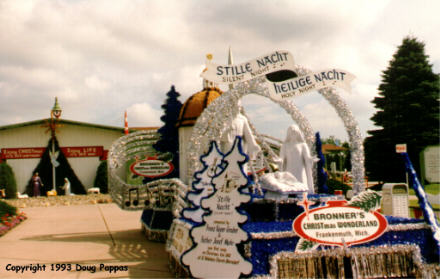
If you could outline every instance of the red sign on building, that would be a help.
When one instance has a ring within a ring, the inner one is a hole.
[[[101,157],[103,154],[103,147],[101,146],[82,146],[80,147],[61,147],[62,152],[63,152],[66,157]]]
[[[1,159],[24,159],[41,158],[46,148],[42,147],[34,147],[30,148],[1,148]],[[106,152],[102,146],[81,146],[77,147],[62,147],[60,148],[66,157],[99,157],[103,160],[107,159],[106,158]]]
[[[24,159],[41,158],[45,150],[45,148],[35,147],[37,148],[2,148],[1,151],[1,158],[4,159]]]

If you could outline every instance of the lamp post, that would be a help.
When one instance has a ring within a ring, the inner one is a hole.
[[[55,97],[55,102],[53,108],[51,109],[50,116],[50,125],[51,133],[52,149],[50,153],[50,155],[52,166],[53,189],[54,190],[56,190],[56,167],[60,164],[55,160],[58,156],[55,152],[55,139],[56,127],[56,123],[60,117],[62,111],[60,106],[59,106],[57,97]]]

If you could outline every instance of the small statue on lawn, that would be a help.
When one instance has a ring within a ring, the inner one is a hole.
[[[33,191],[33,196],[36,197],[41,195],[40,187],[42,187],[44,186],[38,172],[37,172],[33,175],[32,179]]]
[[[66,176],[64,179],[64,181],[63,190],[65,191],[65,195],[67,196],[72,195],[71,193],[70,186],[70,182]]]

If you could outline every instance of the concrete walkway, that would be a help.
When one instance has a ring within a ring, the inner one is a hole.
[[[123,211],[114,204],[105,204],[22,208],[29,218],[0,238],[0,278],[168,278],[173,277],[168,268],[168,261],[164,243],[149,242],[141,232],[140,217],[142,211]]]

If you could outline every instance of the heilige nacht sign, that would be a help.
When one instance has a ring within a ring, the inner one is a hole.
[[[144,160],[140,160],[136,158],[135,162],[130,165],[130,171],[136,175],[145,177],[154,178],[165,176],[169,174],[173,171],[174,167],[172,163],[159,160],[155,157],[149,157]]]
[[[384,216],[376,211],[367,212],[357,207],[346,205],[347,201],[328,201],[326,206],[308,210],[307,206],[305,212],[298,216],[293,223],[293,230],[302,238],[325,245],[348,246],[372,241],[382,235],[386,230],[388,223]]]

